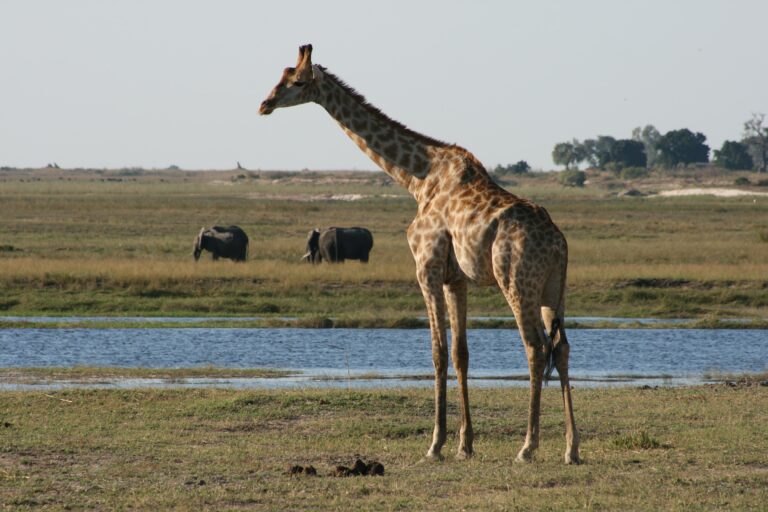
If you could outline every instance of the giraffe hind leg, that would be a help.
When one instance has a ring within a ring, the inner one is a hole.
[[[538,307],[533,304],[512,304],[513,310],[517,319],[519,331],[524,345],[528,362],[530,378],[530,394],[528,416],[528,426],[524,444],[518,453],[516,460],[523,462],[532,460],[534,452],[539,445],[540,431],[540,416],[542,384],[546,363],[551,351],[544,330]]]
[[[564,460],[566,464],[577,464],[581,462],[579,455],[579,434],[576,426],[573,406],[572,393],[569,381],[569,364],[568,366],[570,348],[562,322],[556,317],[551,323],[549,334],[544,333],[545,343],[552,343],[545,349],[547,362],[543,378],[548,378],[547,371],[552,372],[550,365],[556,368],[559,376],[565,419],[565,431],[566,445]],[[522,449],[517,460],[525,460],[525,454]],[[531,369],[531,377],[533,386],[533,369]]]
[[[566,464],[576,464],[580,463],[579,452],[579,436],[574,417],[572,395],[569,380],[569,356],[570,348],[564,328],[564,304],[563,289],[559,274],[550,278],[544,293],[544,304],[541,309],[542,320],[548,329],[548,341],[553,345],[550,353],[549,364],[556,368],[559,376],[565,417],[565,429],[566,447],[564,459]],[[551,374],[552,367],[548,366],[548,370]]]
[[[565,426],[566,448],[564,458],[566,464],[580,464],[579,451],[579,436],[575,421],[573,409],[572,393],[569,381],[568,366],[570,348],[563,325],[558,325],[554,340],[554,361],[560,378],[561,390],[565,416]]]

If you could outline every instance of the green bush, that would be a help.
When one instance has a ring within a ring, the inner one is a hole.
[[[637,179],[643,178],[648,176],[648,170],[643,167],[628,167],[621,170],[620,174],[621,178],[626,180]]]
[[[565,170],[560,173],[559,177],[559,181],[563,186],[583,187],[586,180],[586,174],[584,171],[574,170]]]
[[[747,186],[751,184],[750,180],[748,178],[741,176],[743,177],[739,177],[734,180],[734,185],[739,186]]]

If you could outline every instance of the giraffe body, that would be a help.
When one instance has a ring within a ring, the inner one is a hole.
[[[452,337],[452,359],[457,376],[461,407],[458,458],[467,458],[473,455],[473,437],[467,385],[469,355],[466,336],[467,282],[485,285],[496,284],[501,290],[515,315],[529,364],[531,389],[527,435],[517,460],[530,460],[538,444],[541,387],[547,361],[551,359],[558,371],[565,411],[566,441],[565,462],[579,463],[579,441],[574,418],[568,372],[569,347],[563,326],[567,249],[566,240],[544,209],[503,189],[490,178],[482,164],[467,150],[417,133],[394,121],[366,102],[364,98],[325,69],[311,63],[311,45],[301,46],[296,68],[286,68],[280,81],[260,107],[260,114],[270,114],[274,109],[312,102],[322,105],[347,134],[373,161],[413,195],[418,204],[418,211],[407,231],[408,242],[416,263],[417,277],[426,305],[430,326],[435,377],[435,428],[426,459],[440,459],[446,436],[446,387],[448,363],[446,320],[448,316]]]

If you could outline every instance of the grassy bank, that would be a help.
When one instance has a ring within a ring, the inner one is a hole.
[[[0,171],[0,307],[0,315],[241,316],[319,318],[335,318],[348,325],[399,325],[425,314],[404,232],[415,214],[415,202],[381,173],[280,173],[143,171],[34,171]],[[712,319],[741,318],[764,320],[768,300],[768,200],[748,198],[685,197],[677,198],[617,198],[617,180],[594,178],[586,189],[562,188],[553,176],[535,175],[506,184],[510,190],[545,205],[570,242],[570,258],[567,304],[568,315]],[[312,267],[299,263],[309,228],[331,225],[363,225],[372,230],[375,240],[370,263]],[[205,260],[193,264],[190,253],[193,238],[201,226],[239,224],[251,235],[250,258],[246,264]],[[509,316],[509,308],[495,288],[470,288],[470,316]],[[681,181],[655,179],[629,185],[660,188],[686,185]],[[686,178],[700,187],[705,175]]]
[[[357,391],[241,391],[222,389],[184,390],[76,390],[56,392],[2,392],[0,400],[0,509],[123,509],[394,510],[756,510],[768,503],[768,468],[764,427],[768,419],[768,388],[749,383],[682,388],[575,389],[575,402],[585,464],[575,467],[563,466],[562,408],[556,385],[543,392],[542,444],[534,463],[521,465],[511,463],[525,433],[527,389],[472,389],[477,456],[469,462],[456,461],[450,454],[455,447],[455,431],[451,430],[443,464],[418,464],[430,441],[432,409],[431,390],[423,389]],[[357,457],[382,462],[386,473],[379,477],[331,477],[335,465],[352,465]],[[290,476],[288,467],[314,465],[318,476]],[[450,390],[449,426],[457,422],[457,396]]]

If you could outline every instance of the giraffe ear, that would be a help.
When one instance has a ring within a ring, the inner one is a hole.
[[[312,45],[310,44],[300,46],[299,50],[298,61],[297,59],[296,69],[301,70],[304,68],[311,68],[312,64],[311,61]]]
[[[312,47],[311,43],[300,47],[299,50],[299,55],[296,67],[296,75],[299,80],[305,82],[311,81],[313,77],[313,72],[311,59]]]

